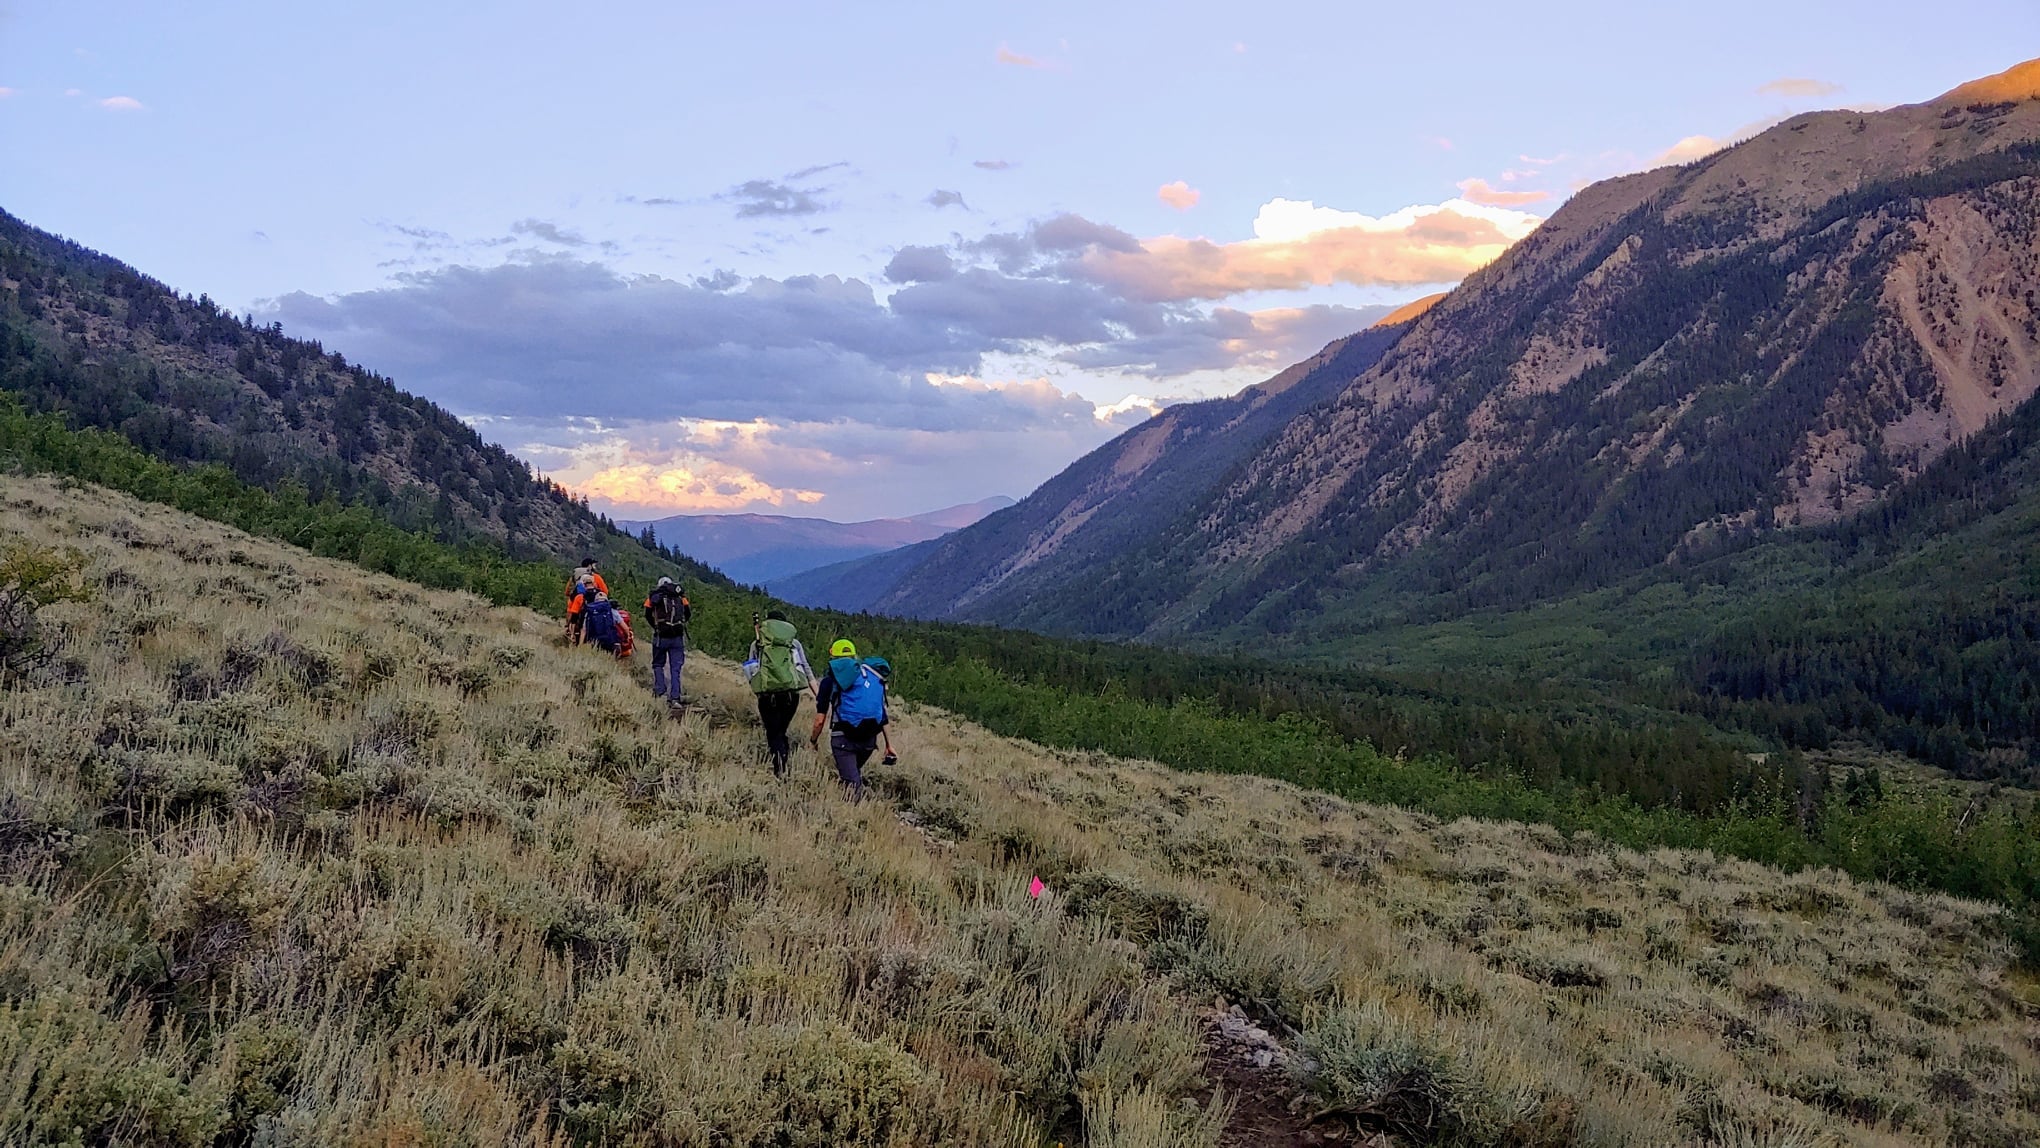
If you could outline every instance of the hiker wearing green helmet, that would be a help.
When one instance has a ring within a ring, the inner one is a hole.
[[[830,750],[839,777],[852,801],[861,800],[864,785],[863,768],[885,733],[887,723],[886,682],[890,667],[882,658],[859,658],[853,641],[840,638],[831,644],[828,671],[821,676],[816,698],[817,713],[809,738],[811,746],[817,746],[825,724],[831,731]],[[888,749],[887,761],[897,760]]]

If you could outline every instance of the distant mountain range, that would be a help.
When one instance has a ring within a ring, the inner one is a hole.
[[[649,527],[658,541],[720,569],[735,580],[752,585],[770,585],[790,575],[932,539],[971,524],[1014,503],[1011,497],[996,496],[976,502],[953,506],[909,517],[877,519],[846,523],[817,518],[753,514],[677,515],[651,521],[620,521],[619,526],[634,533]]]
[[[1233,399],[1171,408],[1077,462],[1021,502],[861,581],[867,610],[1101,636],[1327,647],[1388,622],[1528,605],[1864,513],[1916,480],[1953,446],[2027,402],[2040,384],[2040,71],[2031,64],[1916,106],[1803,114],[1705,160],[1605,181],[1581,191],[1537,231],[1419,315],[1354,336]]]

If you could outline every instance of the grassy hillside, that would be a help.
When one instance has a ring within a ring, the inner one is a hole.
[[[875,799],[850,807],[810,757],[783,786],[760,767],[747,696],[729,664],[693,659],[694,716],[671,723],[623,666],[553,645],[550,620],[455,592],[428,591],[117,495],[11,477],[0,481],[0,554],[66,553],[91,600],[46,605],[36,616],[53,656],[0,687],[0,1141],[822,1144],[1213,1145],[1362,1127],[1407,1143],[1553,1144],[2027,1143],[2040,1133],[2030,982],[2013,972],[1986,905],[1676,851],[1632,852],[1584,835],[1365,807],[1265,779],[1201,775],[997,738],[933,708],[906,706],[897,731],[905,762],[878,774]]]
[[[952,708],[997,731],[1067,748],[1153,758],[1181,769],[1278,777],[1353,799],[1391,802],[1446,817],[1500,817],[1595,833],[1630,848],[1701,847],[1791,868],[1832,864],[1860,877],[2007,901],[2022,911],[2030,956],[2040,961],[2040,839],[2033,802],[1936,783],[1891,789],[1852,772],[1839,779],[1793,755],[1749,754],[1691,718],[1600,701],[1574,687],[1515,689],[1498,698],[1496,686],[1295,669],[1133,648],[1071,643],[1015,632],[794,610],[794,620],[818,641],[849,632],[895,661],[904,695]],[[0,400],[0,460],[97,483],[429,586],[473,591],[498,604],[557,609],[558,567],[515,559],[479,540],[456,547],[394,526],[369,509],[251,488],[220,467],[181,469],[147,457],[116,435],[66,429],[54,415],[27,416]],[[702,584],[691,641],[695,649],[736,656],[749,644],[748,618],[772,601],[728,585]],[[647,589],[657,567],[612,567],[613,586],[624,601]]]

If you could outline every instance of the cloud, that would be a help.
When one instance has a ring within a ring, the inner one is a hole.
[[[812,504],[825,498],[821,491],[775,487],[754,474],[701,455],[683,454],[653,462],[626,463],[598,470],[575,482],[575,490],[614,506],[630,506],[672,511],[735,511],[767,506],[783,509],[791,504]]]
[[[1158,199],[1165,204],[1180,211],[1186,211],[1195,206],[1201,198],[1201,192],[1181,180],[1177,180],[1160,187],[1157,192]]]
[[[514,234],[523,235],[560,245],[575,247],[593,246],[590,241],[577,232],[562,228],[551,222],[534,218],[528,218],[512,223],[511,230]]]
[[[455,242],[451,234],[443,230],[394,224],[384,224],[383,228],[422,244],[450,245]]]
[[[1721,137],[1702,134],[1691,135],[1683,138],[1642,164],[1628,167],[1623,170],[1648,170],[1668,165],[1691,163],[1748,140],[1790,118],[1784,115],[1775,115],[1745,124]]]
[[[1689,163],[1704,158],[1730,146],[1728,141],[1704,135],[1694,135],[1683,138],[1651,159],[1647,164],[1646,168],[1654,168],[1668,165]]]
[[[1097,223],[1073,214],[1061,214],[1035,225],[1030,233],[1033,244],[1044,251],[1055,252],[1078,251],[1093,247],[1121,253],[1133,253],[1141,250],[1141,243],[1129,233],[1113,226]]]
[[[1817,98],[1837,93],[1843,90],[1841,85],[1811,78],[1781,78],[1761,85],[1756,91],[1760,94],[1781,96],[1794,99]]]
[[[77,97],[83,94],[80,88],[67,88],[63,94],[67,97]]]
[[[97,106],[110,111],[124,112],[145,111],[145,107],[140,101],[128,96],[114,96],[96,101]]]
[[[1516,207],[1544,201],[1550,198],[1549,191],[1509,191],[1493,188],[1483,179],[1474,178],[1460,181],[1457,185],[1466,201],[1483,206],[1502,207]],[[1505,174],[1505,180],[1515,178],[1526,178],[1535,172],[1512,172]]]
[[[848,161],[835,161],[827,163],[813,165],[788,174],[785,178],[789,181],[807,179],[824,172],[849,169],[851,165]]]
[[[966,268],[940,281],[924,281],[906,285],[889,297],[892,312],[921,328],[945,331],[963,340],[1004,349],[1020,349],[1031,343],[1077,344],[1103,342],[1160,329],[1167,321],[1163,313],[1120,298],[1099,285],[1058,278],[1010,275],[990,268]]]
[[[297,292],[259,305],[262,314],[421,386],[461,414],[551,418],[563,410],[607,421],[683,417],[743,420],[798,411],[818,421],[847,417],[877,425],[947,430],[1036,427],[1090,418],[1090,405],[1072,396],[1051,405],[1006,392],[964,395],[927,384],[927,373],[976,374],[988,352],[1021,349],[1025,339],[1111,338],[1113,332],[1095,312],[1112,303],[1088,285],[1030,281],[979,284],[941,297],[914,294],[935,284],[913,283],[884,303],[861,281],[830,276],[749,279],[739,288],[623,274],[600,264],[562,256],[533,258],[489,268],[452,266],[401,275],[392,286],[325,299]]]
[[[822,515],[846,521],[899,514],[901,491],[954,502],[1029,490],[1076,458],[1147,416],[1147,411],[1131,406],[1044,429],[947,431],[889,428],[854,422],[812,422],[797,415],[735,423],[710,420],[650,421],[596,427],[565,421],[534,423],[490,420],[482,425],[522,456],[617,516],[649,518],[679,512],[749,511]],[[1009,389],[1014,385],[960,379],[939,384],[950,390]]]
[[[900,249],[888,264],[883,274],[887,281],[895,283],[934,282],[952,278],[956,271],[955,264],[946,250],[939,247],[910,245]]]
[[[794,217],[818,214],[834,207],[820,198],[830,189],[828,184],[802,185],[817,175],[851,167],[846,160],[810,166],[790,173],[780,179],[755,179],[746,181],[720,194],[717,198],[736,203],[738,218],[773,217]],[[669,199],[641,201],[653,205],[665,205],[677,202]]]
[[[990,171],[1005,171],[1017,166],[1014,162],[1002,159],[973,160],[973,166],[980,169]]]
[[[937,189],[928,196],[925,201],[929,205],[938,209],[950,206],[968,207],[961,192],[953,190]]]
[[[0,87],[0,99],[4,99],[9,98],[17,94],[17,90],[9,87]]]
[[[1313,306],[1246,311],[1221,307],[1200,318],[1179,318],[1154,333],[1065,350],[1057,358],[1078,368],[1137,372],[1152,377],[1168,377],[1204,371],[1250,368],[1271,373],[1317,352],[1329,342],[1368,328],[1395,309],[1387,304],[1357,308],[1340,305],[1319,304]]]
[[[1146,396],[1135,394],[1112,404],[1098,406],[1095,416],[1102,422],[1109,423],[1142,422],[1164,410],[1164,405]]]
[[[1002,43],[995,52],[995,61],[1000,64],[1031,69],[1044,69],[1051,66],[1038,58],[1015,52]]]
[[[1249,240],[1147,238],[1074,214],[1053,215],[1011,230],[895,249],[878,278],[745,276],[724,268],[692,278],[625,273],[589,255],[601,250],[580,234],[543,219],[518,219],[511,233],[544,242],[497,250],[493,267],[472,262],[505,238],[468,241],[427,226],[381,225],[414,256],[386,287],[321,298],[299,292],[257,304],[257,315],[367,362],[441,403],[607,508],[810,509],[836,517],[893,512],[898,490],[940,488],[958,500],[1024,490],[1156,406],[1156,400],[1097,402],[1058,384],[1062,371],[1148,378],[1143,396],[1232,387],[1305,357],[1333,339],[1367,327],[1388,310],[1323,304],[1250,310],[1215,302],[1237,293],[1344,283],[1381,287],[1456,281],[1541,222],[1535,215],[1460,199],[1375,216],[1278,198],[1260,209]],[[818,168],[773,181],[813,193]]]
[[[1454,282],[1489,262],[1543,221],[1536,215],[1454,199],[1438,205],[1409,207],[1380,218],[1278,198],[1263,206],[1254,223],[1255,238],[1231,243],[1167,236],[1140,241],[1136,250],[1096,246],[1081,254],[1082,276],[1139,300],[1213,300],[1248,291],[1289,290],[1340,283],[1365,286],[1409,286]]]
[[[817,214],[829,209],[818,197],[819,188],[802,188],[780,181],[755,179],[744,182],[724,193],[721,198],[738,204],[736,215],[740,218],[780,216],[799,216]]]

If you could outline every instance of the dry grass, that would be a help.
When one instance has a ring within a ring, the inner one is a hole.
[[[1984,906],[1670,850],[1645,856],[1523,825],[1437,822],[1250,778],[1203,777],[1000,739],[932,709],[900,716],[901,766],[875,770],[875,800],[850,807],[813,756],[783,785],[764,768],[748,696],[731,666],[690,658],[691,718],[671,723],[638,680],[587,652],[559,649],[541,617],[413,588],[111,495],[10,478],[0,483],[0,535],[81,548],[97,600],[43,611],[66,645],[37,679],[0,690],[0,1142],[502,1143],[1208,1145],[1220,1142],[1225,1103],[1206,1100],[1198,1012],[1218,996],[1243,1005],[1291,1043],[1298,1108],[1418,1141],[1488,1144],[2023,1144],[2040,1139],[2039,1041]],[[1053,890],[1037,904],[1024,891],[1035,873]]]

